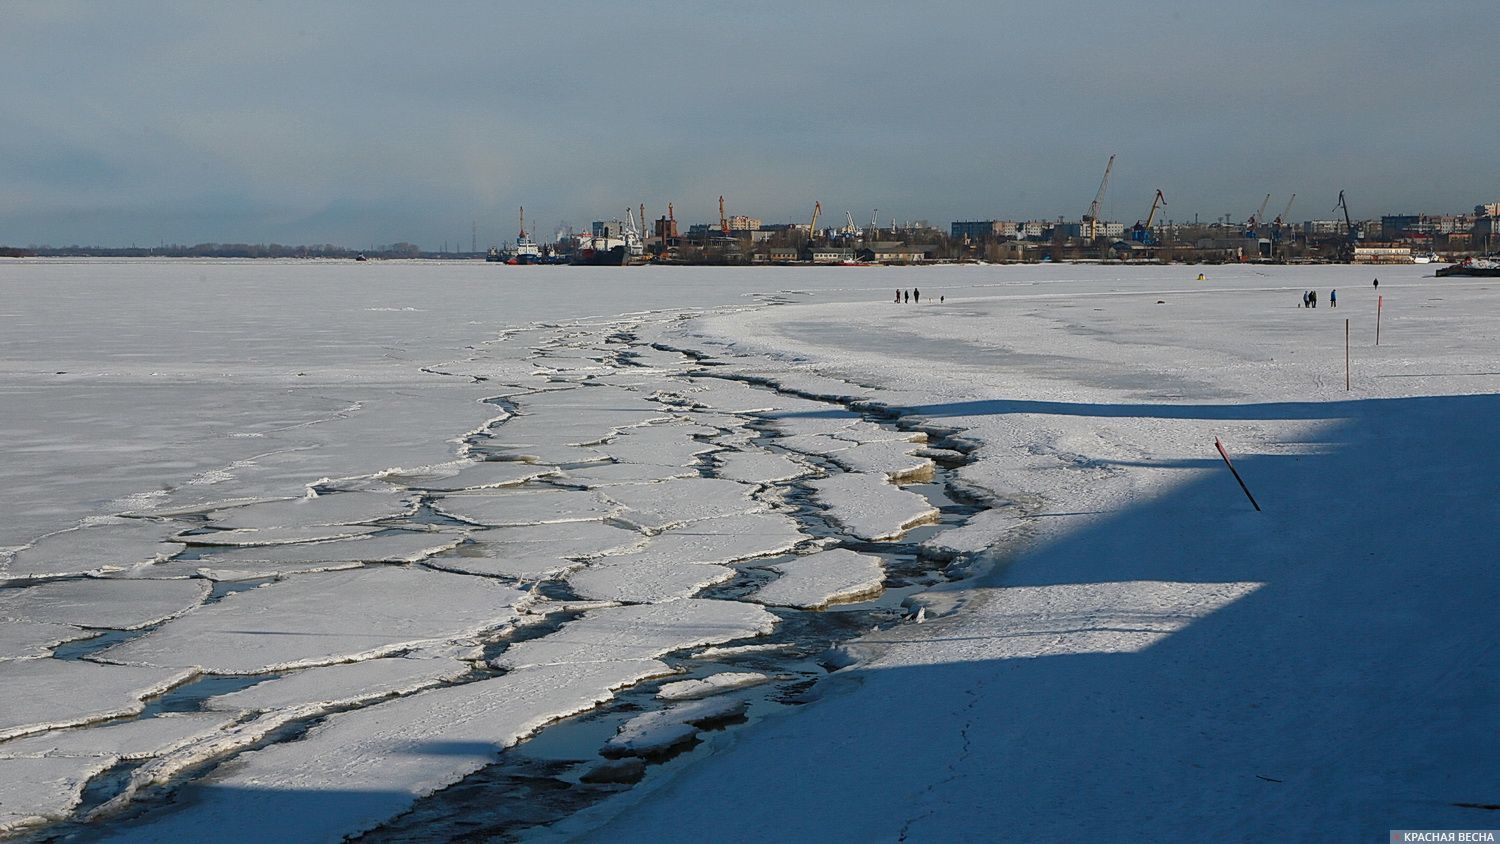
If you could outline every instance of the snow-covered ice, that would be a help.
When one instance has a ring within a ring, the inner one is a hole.
[[[341,662],[384,655],[427,642],[467,637],[514,622],[523,593],[486,579],[436,572],[421,568],[380,567],[374,569],[307,574],[232,595],[133,640],[101,651],[96,658],[122,664],[189,667],[222,674],[252,674],[287,668]]]
[[[880,558],[844,549],[832,549],[800,557],[790,561],[766,566],[781,575],[750,596],[751,600],[770,605],[795,607],[805,609],[822,609],[830,604],[872,597],[881,593],[884,571]]]
[[[92,662],[49,659],[24,659],[0,663],[0,739],[139,713],[143,708],[142,700],[192,677],[197,672],[181,669],[97,664]]]
[[[624,508],[616,515],[619,519],[647,530],[658,531],[677,525],[704,519],[765,510],[767,506],[751,497],[755,486],[722,479],[702,477],[666,480],[654,483],[605,487],[599,493]]]
[[[537,666],[513,671],[494,679],[431,690],[356,711],[334,715],[296,742],[276,745],[247,756],[195,786],[191,802],[143,829],[123,829],[116,840],[192,840],[209,828],[221,840],[269,840],[288,834],[289,818],[299,840],[335,841],[371,828],[409,808],[416,799],[452,783],[493,762],[498,753],[549,722],[588,709],[612,696],[615,690],[670,671],[662,662],[639,660]]]
[[[737,451],[722,453],[716,457],[719,464],[717,473],[719,477],[744,483],[765,484],[790,481],[813,474],[815,470],[784,456],[757,449],[749,451]]]
[[[513,461],[486,461],[463,466],[455,473],[440,477],[406,481],[403,485],[416,489],[438,492],[451,492],[465,490],[510,486],[556,473],[556,468]]]
[[[768,676],[757,672],[722,672],[700,679],[677,681],[662,684],[656,696],[661,699],[672,701],[694,700],[720,694],[729,691],[761,685],[771,680]]]
[[[134,629],[147,626],[184,613],[203,602],[210,592],[208,584],[178,580],[147,580],[112,578],[93,578],[77,580],[47,582],[20,589],[0,590],[0,619],[22,619],[91,628]]]
[[[847,473],[809,481],[817,500],[827,507],[829,515],[853,535],[870,540],[896,538],[912,526],[937,520],[938,511],[923,497],[887,483],[883,475]]]
[[[17,551],[8,559],[0,555],[0,580],[98,573],[124,570],[170,556],[181,550],[182,546],[172,541],[175,534],[182,530],[183,525],[136,519],[113,519],[48,535]]]
[[[346,492],[302,497],[285,501],[254,504],[213,512],[210,517],[215,526],[230,529],[264,529],[356,524],[394,518],[415,509],[411,498],[390,494],[359,492]]]
[[[661,603],[601,609],[588,612],[581,618],[564,625],[552,635],[515,644],[493,661],[497,668],[512,669],[541,665],[650,660],[681,649],[768,634],[777,622],[777,617],[758,607],[738,602],[700,599],[687,599]]]
[[[640,755],[647,756],[667,750],[694,738],[703,724],[735,717],[743,713],[748,704],[742,699],[727,697],[713,697],[675,703],[664,709],[647,712],[633,718],[622,725],[616,735],[606,742],[602,752],[607,756]]]
[[[484,526],[515,526],[562,522],[597,520],[611,516],[617,509],[593,492],[557,489],[504,490],[486,493],[451,494],[436,500],[433,506],[441,512],[461,520]]]
[[[205,701],[205,709],[224,711],[288,709],[311,704],[330,707],[348,706],[398,694],[404,694],[463,676],[472,669],[467,663],[455,659],[406,657],[371,659],[358,662],[309,668],[262,682],[243,690],[213,697]]]

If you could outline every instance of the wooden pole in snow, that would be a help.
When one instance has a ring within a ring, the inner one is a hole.
[[[1383,310],[1383,295],[1379,295],[1377,298],[1377,321],[1376,344],[1378,347],[1380,340],[1380,332],[1381,314]]]
[[[1243,480],[1233,465],[1227,452],[1217,436],[1215,442],[1216,447],[1224,461],[1256,511],[1261,511],[1261,509]]]

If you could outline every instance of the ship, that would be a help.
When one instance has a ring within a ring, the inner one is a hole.
[[[572,257],[571,263],[576,266],[622,266],[626,264],[629,253],[628,245],[623,239],[604,236],[591,236],[582,238]]]
[[[1466,259],[1459,263],[1437,270],[1435,276],[1442,277],[1459,276],[1500,277],[1500,260],[1490,257],[1476,258],[1472,257]]]
[[[506,263],[512,265],[527,265],[539,263],[543,255],[535,240],[528,234],[525,228],[524,207],[520,207],[520,226],[515,247]]]

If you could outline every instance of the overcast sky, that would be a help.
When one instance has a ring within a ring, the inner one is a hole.
[[[1292,219],[1328,218],[1342,188],[1356,217],[1398,212],[1455,212],[1500,199],[1500,15],[1495,2],[1158,2],[652,3],[71,3],[2,1],[0,20],[0,245],[206,241],[465,244],[477,220],[481,247],[514,237],[520,204],[544,236],[564,222],[580,227],[644,203],[653,218],[673,201],[680,222],[716,219],[720,193],[733,213],[800,222],[821,199],[826,217],[932,220],[1080,216],[1093,198],[1109,154],[1118,154],[1104,215],[1129,223],[1145,216],[1156,188],[1165,190],[1172,219],[1246,217],[1271,193],[1270,216],[1297,193]]]

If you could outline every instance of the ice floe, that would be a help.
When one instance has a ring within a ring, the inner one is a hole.
[[[117,760],[107,757],[0,757],[0,835],[26,827],[64,819],[81,800],[84,789],[90,779],[114,765]]]
[[[90,637],[94,633],[69,625],[8,618],[0,618],[0,661],[15,659],[27,659],[47,656],[58,644]]]
[[[129,760],[139,760],[172,752],[205,736],[217,732],[235,720],[235,715],[220,713],[172,713],[119,723],[78,729],[53,730],[0,743],[0,759],[34,756],[98,756]]]
[[[509,486],[553,474],[557,471],[554,467],[513,461],[486,461],[467,465],[454,474],[438,478],[416,479],[407,481],[393,480],[413,489],[440,492],[448,492]]]
[[[22,619],[91,628],[134,629],[160,622],[185,612],[200,604],[209,594],[209,585],[182,580],[141,580],[110,578],[47,582],[22,589],[0,590],[0,619]]]
[[[298,840],[336,841],[369,829],[408,809],[418,798],[442,788],[493,762],[499,753],[553,720],[590,709],[609,698],[618,689],[671,670],[653,659],[626,662],[541,666],[514,671],[493,679],[427,691],[328,718],[297,741],[273,746],[246,756],[193,787],[192,799],[177,811],[162,814],[148,830],[153,840],[194,840],[209,828],[221,840],[272,840],[286,836],[288,818],[295,817]],[[131,838],[128,828],[120,838]]]
[[[171,556],[181,550],[183,546],[172,541],[174,535],[182,529],[182,525],[139,519],[117,519],[48,535],[17,551],[8,560],[0,556],[0,580],[88,574],[123,570]]]
[[[399,517],[412,511],[415,505],[410,498],[396,495],[368,492],[345,492],[303,497],[284,501],[255,504],[214,512],[209,515],[215,526],[232,529],[264,529],[356,524]]]
[[[143,708],[142,700],[190,678],[195,672],[190,670],[102,664],[49,658],[0,662],[0,739],[140,713]]]
[[[680,701],[701,699],[734,690],[763,684],[771,680],[767,675],[756,672],[723,672],[700,679],[685,680],[666,683],[661,686],[657,694],[658,699],[672,701]]]
[[[607,557],[578,569],[567,575],[567,583],[582,598],[633,603],[649,603],[693,596],[703,589],[733,579],[736,574],[734,569],[718,565],[695,564],[685,561],[668,561],[642,554],[629,554]]]
[[[733,698],[709,698],[678,703],[661,710],[646,712],[631,719],[621,726],[617,734],[604,744],[602,751],[606,756],[640,755],[649,756],[666,751],[695,738],[701,725],[740,716],[748,706],[745,700]]]
[[[884,571],[879,558],[845,549],[832,549],[797,558],[791,561],[766,566],[782,575],[751,595],[749,599],[765,604],[806,609],[821,609],[832,603],[851,601],[878,595],[882,590]]]
[[[384,529],[376,526],[328,525],[305,526],[255,529],[230,529],[178,535],[178,540],[191,546],[253,546],[291,544],[351,538],[373,534]]]
[[[433,507],[448,516],[478,525],[491,526],[515,526],[605,519],[614,514],[617,508],[594,492],[562,489],[531,490],[521,490],[447,495],[435,501]]]
[[[350,663],[310,668],[259,683],[246,689],[208,699],[204,704],[206,709],[220,711],[287,709],[312,704],[326,707],[355,705],[384,697],[409,693],[463,676],[472,669],[466,662],[448,658],[379,658]]]
[[[699,475],[696,468],[642,463],[609,463],[576,468],[567,470],[555,481],[560,485],[576,486],[586,488],[630,484],[677,478],[695,477]]]
[[[525,594],[488,580],[441,573],[422,568],[384,567],[375,569],[314,573],[234,594],[128,642],[101,651],[95,658],[123,664],[192,667],[220,674],[248,674],[376,657],[428,642],[467,637],[511,623],[517,616],[515,605]]]
[[[876,475],[847,473],[808,481],[815,492],[815,497],[827,507],[829,516],[853,535],[866,540],[879,540],[897,538],[911,526],[937,520],[938,510],[921,496],[895,487]]]
[[[645,537],[634,531],[594,520],[482,530],[473,535],[475,542],[459,547],[452,552],[425,561],[426,565],[445,570],[485,576],[509,577],[524,580],[549,579],[582,566],[577,560],[626,550],[642,542]]]
[[[618,514],[618,518],[646,529],[657,530],[691,521],[767,509],[765,504],[752,498],[755,486],[714,478],[685,478],[647,484],[606,487],[600,494],[628,509]]]
[[[784,483],[816,473],[814,469],[787,457],[761,450],[724,452],[716,456],[718,467],[716,473],[719,477],[744,483],[761,484]]]
[[[587,612],[579,619],[564,625],[556,632],[543,638],[516,643],[492,662],[497,668],[512,669],[535,665],[568,664],[648,660],[685,648],[726,642],[770,633],[778,618],[760,607],[737,602],[699,599],[687,599],[655,604],[608,608]]]

